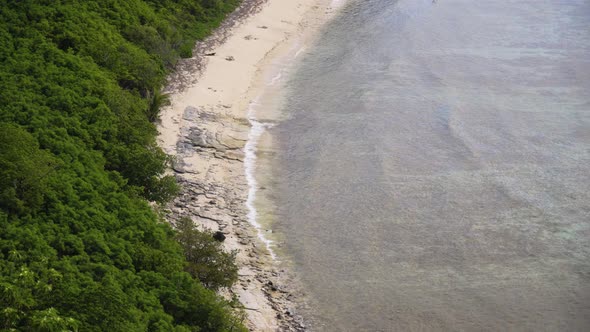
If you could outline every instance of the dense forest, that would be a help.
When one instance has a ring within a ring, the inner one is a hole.
[[[163,174],[170,160],[156,144],[156,129],[153,122],[164,99],[160,91],[166,75],[180,57],[190,56],[195,40],[205,37],[240,0],[0,0],[0,331],[243,331],[239,313],[234,312],[229,302],[216,295],[215,289],[230,285],[237,275],[232,254],[221,252],[220,247],[209,243],[210,237],[185,223],[184,230],[175,231],[156,214],[148,202],[165,203],[179,191],[174,178]],[[207,251],[195,252],[194,241],[206,243]],[[223,262],[206,268],[198,267],[208,261]]]

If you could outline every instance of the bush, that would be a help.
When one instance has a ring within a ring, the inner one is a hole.
[[[221,243],[214,239],[212,233],[208,231],[199,231],[190,218],[180,218],[176,226],[177,232],[176,239],[181,244],[187,263],[186,271],[199,280],[208,288],[215,290],[225,287],[230,287],[237,281],[238,275],[238,269],[235,263],[237,251],[229,253],[223,251]]]

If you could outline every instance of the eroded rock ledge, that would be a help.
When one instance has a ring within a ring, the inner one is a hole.
[[[187,106],[183,115],[183,124],[176,148],[176,154],[173,169],[182,188],[181,194],[166,208],[166,218],[173,224],[182,217],[189,217],[202,228],[220,232],[225,236],[224,245],[227,250],[238,250],[239,280],[233,288],[224,292],[226,296],[236,295],[243,304],[248,315],[248,326],[255,331],[277,330],[282,331],[305,331],[305,326],[301,317],[295,312],[295,290],[289,287],[285,271],[279,269],[270,257],[263,243],[259,240],[257,232],[247,219],[246,203],[248,188],[244,172],[244,149],[250,128],[247,119],[233,118],[223,113],[224,105],[216,105],[207,110]]]

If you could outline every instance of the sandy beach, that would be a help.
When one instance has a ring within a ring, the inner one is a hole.
[[[257,142],[264,129],[264,123],[259,122],[252,111],[252,106],[265,89],[280,79],[280,75],[269,78],[273,60],[282,57],[291,52],[293,59],[302,53],[320,26],[333,16],[342,1],[311,0],[284,1],[280,0],[245,0],[212,36],[196,45],[193,58],[182,60],[171,76],[166,91],[171,95],[171,105],[162,111],[159,127],[159,145],[176,160],[172,169],[183,189],[179,197],[166,208],[166,217],[172,223],[186,215],[203,228],[223,232],[226,237],[224,244],[227,250],[238,250],[237,261],[240,268],[238,283],[225,294],[229,297],[237,296],[246,309],[248,327],[254,331],[305,331],[305,322],[297,313],[298,290],[290,285],[286,272],[279,268],[271,248],[258,221],[254,201],[258,186],[255,178]]]

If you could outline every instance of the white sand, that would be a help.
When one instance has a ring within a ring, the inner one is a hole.
[[[254,136],[248,116],[249,104],[266,86],[281,78],[277,74],[270,81],[264,77],[273,59],[293,49],[294,40],[298,40],[301,45],[298,52],[303,52],[304,44],[310,40],[313,32],[335,12],[332,8],[342,4],[343,0],[268,0],[260,12],[253,15],[233,29],[228,39],[209,52],[215,52],[214,56],[205,57],[206,66],[200,76],[195,78],[196,83],[180,92],[171,95],[171,106],[163,110],[159,130],[159,144],[169,154],[175,156],[184,166],[179,178],[204,190],[203,194],[193,190],[184,190],[182,199],[177,199],[171,206],[171,211],[177,215],[189,215],[196,222],[210,229],[223,231],[227,237],[225,244],[226,248],[239,250],[240,280],[232,290],[246,307],[249,327],[256,331],[271,331],[287,329],[284,322],[276,318],[278,313],[284,316],[284,310],[291,305],[285,296],[274,295],[267,285],[268,278],[280,278],[274,269],[270,253],[265,246],[264,239],[247,218],[256,216],[247,195],[252,195],[253,179],[247,180],[243,160],[253,163],[253,156],[244,151],[249,138]],[[201,137],[201,146],[195,146],[187,136],[192,132],[194,144],[195,129]],[[178,141],[187,143],[190,148],[178,149]],[[186,72],[182,75],[196,76],[200,73]],[[214,205],[209,205],[208,200],[215,200]]]

